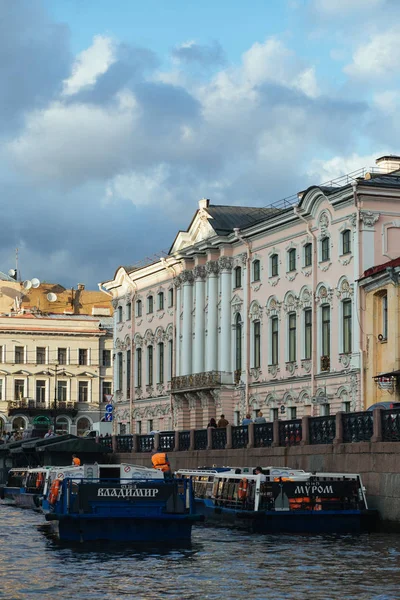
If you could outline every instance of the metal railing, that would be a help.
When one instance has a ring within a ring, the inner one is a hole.
[[[347,443],[365,441],[370,441],[373,434],[373,414],[371,411],[367,412],[345,413],[342,415],[343,433],[343,442]]]
[[[190,431],[179,431],[179,450],[186,451],[190,449]]]
[[[302,440],[302,423],[301,419],[292,420],[284,421],[279,422],[279,446],[292,446],[299,445]]]
[[[138,452],[150,452],[153,450],[154,446],[154,435],[139,435],[138,438]]]
[[[132,451],[133,447],[133,436],[131,435],[119,435],[117,438],[117,451],[123,453],[127,453]]]
[[[225,449],[227,441],[227,437],[226,428],[213,428],[212,431],[212,449]]]
[[[318,417],[310,418],[309,423],[309,429],[310,443],[311,445],[322,444],[332,444],[336,434],[336,416],[324,416]]]
[[[400,441],[400,409],[390,409],[388,410],[382,410],[381,414],[382,422],[382,440],[385,441],[397,442]]]
[[[194,449],[197,450],[206,450],[207,448],[207,429],[203,430],[195,430],[194,433]]]
[[[180,376],[172,378],[171,383],[171,391],[176,392],[191,389],[208,389],[220,386],[221,384],[221,372],[217,371],[210,371],[208,372],[198,373]]]
[[[112,451],[112,437],[110,436],[106,436],[108,437],[101,437],[98,439],[98,443],[99,443],[107,448],[111,449]]]
[[[241,448],[246,448],[249,440],[248,435],[248,425],[243,425],[245,426],[240,426],[232,427],[232,448],[236,449]]]
[[[254,445],[256,448],[263,447],[268,447],[272,445],[273,439],[273,422],[266,422],[268,423],[256,424],[254,426]]]
[[[173,431],[168,431],[166,432],[160,432],[159,437],[159,450],[165,452],[174,450],[175,446],[175,432]]]

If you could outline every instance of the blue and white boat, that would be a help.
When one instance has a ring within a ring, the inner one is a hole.
[[[0,495],[1,503],[15,505],[24,508],[29,508],[38,510],[48,474],[48,469],[43,467],[33,468],[24,467],[26,468],[13,468],[8,472],[7,481],[5,485],[0,486]]]
[[[302,471],[277,467],[266,467],[261,474],[254,474],[253,469],[231,469],[222,471],[204,470],[182,470],[177,472],[178,476],[192,479],[197,511],[205,516],[205,521],[211,524],[226,524],[256,532],[267,533],[353,533],[372,528],[377,516],[376,511],[369,511],[360,474],[331,473],[309,473]]]
[[[191,479],[164,479],[163,474],[158,471],[132,465],[84,465],[82,474],[80,466],[74,473],[55,478],[43,504],[47,520],[55,526],[60,540],[74,542],[104,541],[119,542],[174,543],[191,540],[192,526],[195,522],[205,518],[196,513]],[[110,467],[108,478],[104,476],[105,471],[102,467]],[[121,467],[125,477],[120,476]]]

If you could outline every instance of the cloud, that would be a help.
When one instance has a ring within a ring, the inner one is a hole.
[[[342,18],[347,18],[352,13],[363,13],[367,8],[369,12],[382,8],[389,2],[386,0],[368,0],[368,7],[366,4],[365,0],[313,0],[311,5],[314,10],[321,15],[327,17],[334,17],[339,16]]]
[[[74,95],[82,89],[94,85],[99,76],[103,75],[116,60],[114,44],[111,38],[99,35],[94,38],[92,46],[80,53],[76,58],[70,77],[63,82],[63,94],[67,96]]]
[[[366,155],[359,155],[356,153],[347,156],[339,155],[327,160],[315,159],[312,160],[308,170],[308,175],[316,183],[324,183],[336,178],[352,173],[357,177],[357,172],[363,169],[368,170],[375,167],[375,159],[384,152],[374,152],[374,154]]]
[[[376,79],[387,79],[398,76],[398,67],[400,56],[400,47],[398,41],[398,33],[396,29],[392,29],[371,36],[368,43],[360,45],[355,51],[353,55],[353,61],[344,68],[345,73],[357,79],[366,80],[371,84],[374,84]]]
[[[205,45],[197,44],[192,40],[174,48],[172,52],[172,57],[179,62],[191,64],[193,63],[197,63],[203,66],[218,65],[224,64],[226,59],[221,45],[215,41],[209,45]]]

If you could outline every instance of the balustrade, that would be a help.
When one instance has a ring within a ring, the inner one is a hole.
[[[248,444],[248,438],[249,440],[248,431],[248,426],[247,425],[243,426],[238,426],[232,427],[232,448],[236,449],[239,448],[246,448]]]
[[[179,450],[181,451],[185,451],[189,450],[190,446],[190,431],[180,431],[179,434]]]
[[[176,392],[191,389],[204,389],[217,387],[221,385],[221,372],[217,371],[207,371],[209,372],[198,373],[174,377],[171,381],[171,391]]]
[[[132,451],[133,445],[133,436],[131,435],[120,435],[118,436],[117,437],[117,451],[123,453],[127,453]]]
[[[175,444],[175,432],[173,431],[169,431],[167,432],[160,432],[159,437],[159,450],[165,452],[174,450]]]
[[[194,435],[194,449],[197,450],[206,450],[207,448],[207,429],[203,430],[195,430]]]
[[[336,416],[323,416],[321,417],[314,417],[309,419],[309,429],[310,443],[311,445],[320,444],[332,444],[336,434]]]
[[[373,411],[368,412],[346,413],[342,413],[343,434],[343,442],[345,443],[367,441],[371,440],[373,433]]]
[[[396,442],[400,441],[400,409],[391,409],[387,410],[381,410],[382,426],[382,440],[385,441]]]
[[[268,423],[256,424],[254,426],[254,445],[256,448],[261,447],[268,447],[272,445],[273,439],[273,422],[266,422]]]
[[[214,428],[216,429],[212,429],[212,449],[225,449],[226,443],[227,443],[227,439],[226,428]]]
[[[154,435],[139,435],[138,438],[138,452],[150,452],[153,450],[154,446]]]
[[[295,420],[281,421],[279,423],[279,446],[292,446],[299,445],[302,439],[302,422],[300,418]]]

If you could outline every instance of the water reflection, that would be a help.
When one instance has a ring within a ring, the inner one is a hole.
[[[73,599],[98,599],[134,598],[140,600],[222,599],[271,600],[311,600],[398,600],[400,596],[400,536],[383,534],[352,536],[303,536],[253,535],[222,528],[199,527],[194,529],[192,542],[184,547],[154,546],[132,547],[128,544],[108,544],[72,545],[60,544],[52,531],[51,524],[44,523],[42,515],[1,505],[3,551],[0,555],[0,567],[3,574],[0,596],[6,600],[35,597],[52,600],[60,595]]]

